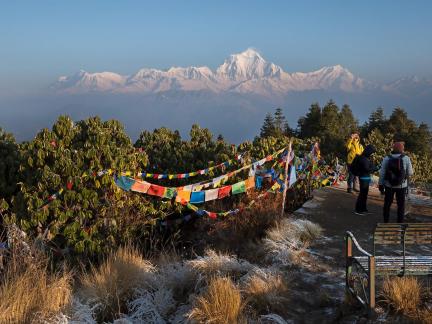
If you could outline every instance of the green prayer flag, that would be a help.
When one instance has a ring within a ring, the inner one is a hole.
[[[242,181],[232,185],[232,195],[238,194],[246,192],[246,186],[245,181]]]
[[[175,197],[176,193],[176,189],[174,188],[166,188],[164,195],[164,199],[165,198],[171,199]]]

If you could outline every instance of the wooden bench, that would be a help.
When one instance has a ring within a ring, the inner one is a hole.
[[[429,256],[422,252],[418,255],[407,255],[407,251],[406,247],[409,245],[432,245],[432,223],[378,223],[373,234],[373,253],[366,252],[359,244],[352,233],[348,231],[346,233],[346,287],[348,292],[354,296],[364,305],[368,305],[372,310],[375,306],[375,281],[377,276],[395,275],[400,276],[408,275],[413,276],[417,276],[432,275],[432,252]],[[392,246],[392,253],[387,252],[383,255],[376,255],[378,246]],[[353,256],[353,244],[359,253]],[[393,247],[400,246],[399,250]]]

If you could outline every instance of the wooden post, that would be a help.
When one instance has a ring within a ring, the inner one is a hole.
[[[369,307],[371,311],[375,308],[375,258],[374,256],[370,256],[368,261],[369,265],[369,279],[368,277],[369,285]]]
[[[289,164],[290,160],[289,159],[291,154],[292,148],[292,139],[290,139],[288,150],[287,161],[286,159],[284,178],[284,186],[282,202],[281,215],[282,218],[284,215],[285,205],[286,195],[288,184],[288,172]]]
[[[349,283],[349,278],[351,274],[352,270],[352,238],[348,235],[346,235],[346,288],[348,291],[350,286]]]

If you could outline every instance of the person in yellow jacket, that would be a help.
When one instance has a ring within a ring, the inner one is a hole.
[[[351,171],[351,165],[355,157],[362,154],[364,149],[361,143],[360,142],[360,138],[358,133],[353,133],[346,143],[347,153],[348,153],[347,158],[348,173],[347,186],[347,192],[350,193],[354,190],[354,191],[358,191],[355,187],[356,178],[352,172]]]

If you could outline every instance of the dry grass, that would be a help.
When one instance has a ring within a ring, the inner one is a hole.
[[[0,288],[0,323],[28,323],[41,322],[57,314],[66,308],[70,304],[72,297],[72,273],[67,271],[57,272],[52,274],[48,272],[46,266],[43,264],[24,265],[25,269],[18,273],[7,273],[3,283]]]
[[[247,261],[239,259],[234,256],[221,253],[218,253],[213,250],[207,250],[205,256],[201,257],[197,257],[196,259],[188,261],[187,264],[193,269],[207,277],[213,276],[217,274],[222,276],[229,275],[239,276],[239,275],[247,273],[253,266]]]
[[[197,290],[201,283],[198,273],[190,266],[184,262],[179,261],[165,264],[160,266],[158,275],[159,281],[164,281],[164,286],[172,291],[175,299],[182,301],[186,300],[190,294]]]
[[[173,297],[173,292],[162,284],[154,289],[145,289],[137,290],[136,298],[128,303],[128,316],[133,323],[165,323],[169,316],[176,308],[177,304]]]
[[[258,243],[265,236],[265,231],[275,223],[280,217],[280,206],[281,204],[280,195],[270,195],[266,198],[257,199],[252,208],[246,208],[252,199],[257,198],[258,194],[253,191],[242,197],[242,201],[235,207],[243,210],[240,214],[230,215],[217,222],[204,220],[196,223],[195,227],[185,235],[188,239],[195,238],[194,252],[202,254],[208,245],[215,249],[221,251],[233,251],[237,255],[250,260],[260,260],[256,256],[245,244]],[[225,210],[232,207],[232,201],[228,201],[229,207],[227,201],[219,200],[214,203],[213,209],[218,210]],[[206,232],[206,236],[201,234]]]
[[[263,240],[264,246],[270,257],[273,262],[282,264],[283,265],[289,265],[298,262],[298,255],[301,255],[302,251],[306,248],[316,239],[322,235],[322,228],[318,225],[307,220],[297,219],[299,220],[284,219],[266,232],[266,236]]]
[[[417,309],[421,303],[421,295],[422,291],[421,286],[417,279],[413,277],[388,277],[384,279],[383,288],[383,298],[385,302],[397,312],[405,315],[412,316],[417,313]]]
[[[428,324],[432,323],[432,310],[423,310],[419,312],[417,319],[417,321],[421,323]]]
[[[6,256],[6,265],[1,274],[0,281],[0,323],[37,323],[42,322],[56,316],[69,307],[72,299],[72,285],[73,279],[72,272],[67,270],[57,271],[50,271],[49,262],[48,258],[35,243],[29,241],[26,234],[15,225],[8,226],[8,240],[10,247]]]
[[[232,324],[241,323],[246,323],[242,313],[244,306],[241,297],[240,290],[235,285],[230,278],[224,277],[216,277],[211,280],[207,290],[204,294],[197,298],[195,305],[189,315],[189,319],[198,323],[205,323],[224,324],[228,323]]]
[[[268,314],[270,311],[279,313],[284,311],[289,300],[288,297],[289,291],[287,282],[281,274],[262,270],[258,270],[247,279],[245,285],[244,292],[247,297],[248,302],[256,313],[261,314]]]
[[[100,321],[112,320],[127,311],[127,303],[134,298],[135,289],[147,288],[156,284],[154,280],[155,267],[148,261],[143,259],[140,254],[135,248],[129,246],[120,248],[114,253],[110,254],[105,262],[99,268],[94,268],[88,273],[83,274],[81,278],[81,285],[80,294],[86,302],[92,305],[99,305],[96,312],[97,319]]]

